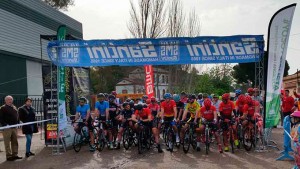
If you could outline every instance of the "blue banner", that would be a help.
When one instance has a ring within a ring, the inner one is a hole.
[[[263,35],[237,35],[239,36],[218,37],[214,37],[176,38],[144,39],[105,40],[73,41],[51,41],[48,45],[48,55],[53,63],[59,66],[85,67],[94,66],[106,66],[117,65],[124,66],[147,65],[159,65],[182,64],[232,63],[258,62],[264,51],[264,42]]]

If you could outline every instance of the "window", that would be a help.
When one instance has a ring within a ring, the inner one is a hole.
[[[166,82],[168,85],[168,76],[166,76]]]
[[[162,83],[165,83],[165,77],[166,76],[162,75]]]
[[[124,89],[122,90],[122,94],[127,94],[128,92],[128,90]]]

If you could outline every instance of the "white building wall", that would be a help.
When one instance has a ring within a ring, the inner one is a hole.
[[[26,62],[27,80],[27,84],[28,96],[33,97],[36,95],[41,95],[43,92],[42,76],[41,72],[42,72],[41,68],[41,64],[37,62],[27,60]]]
[[[116,86],[116,91],[118,94],[122,94],[123,89],[124,90],[127,90],[127,93],[131,94],[134,93],[134,86],[132,85],[123,85],[125,86],[121,85],[123,86]]]

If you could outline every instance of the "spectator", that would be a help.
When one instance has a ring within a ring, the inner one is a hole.
[[[18,109],[19,117],[21,122],[22,121],[24,123],[30,122],[34,122],[35,120],[35,111],[33,107],[32,106],[32,99],[28,98],[25,99],[25,104]],[[25,155],[28,159],[29,156],[34,156],[35,154],[30,151],[31,147],[32,137],[33,133],[37,133],[38,132],[38,128],[36,123],[34,124],[26,125],[22,126],[22,131],[24,135],[25,133],[26,139],[26,151]]]
[[[18,148],[17,131],[16,127],[12,127],[14,128],[8,128],[3,130],[3,136],[5,149],[6,153],[6,157],[7,161],[13,161],[18,159],[22,159],[22,157],[19,157],[18,154]],[[5,97],[5,103],[4,105],[0,107],[0,123],[4,126],[14,125],[19,123],[19,118],[17,109],[13,104],[13,97],[8,95],[8,96]]]
[[[283,120],[284,118],[284,117],[290,115],[292,112],[292,110],[294,106],[294,99],[293,97],[289,95],[289,90],[285,90],[285,95],[282,100],[282,104],[281,108],[283,115]]]

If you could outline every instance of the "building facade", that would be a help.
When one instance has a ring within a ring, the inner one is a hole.
[[[289,90],[291,95],[293,95],[293,90],[296,89],[297,89],[297,93],[300,93],[300,83],[299,85],[300,79],[300,71],[297,72],[291,75],[289,75],[283,78],[283,88]]]
[[[133,71],[129,73],[129,77],[127,78],[122,79],[116,86],[116,92],[122,94],[138,94],[145,93],[145,73],[143,68],[138,68]],[[163,69],[154,67],[153,69],[154,81],[154,87],[155,95],[158,99],[162,99],[164,94],[169,91],[168,90],[169,82],[168,83],[169,78],[168,76],[169,72]]]
[[[67,29],[67,34],[79,39],[83,39],[82,28],[82,24],[61,12],[49,6],[40,0],[1,0],[0,7],[0,54],[0,93],[1,97],[9,94],[15,96],[40,96],[43,94],[42,75],[42,63],[46,64],[50,64],[46,50],[48,41],[40,38],[41,35],[56,35],[57,28],[61,25],[66,25]]]

